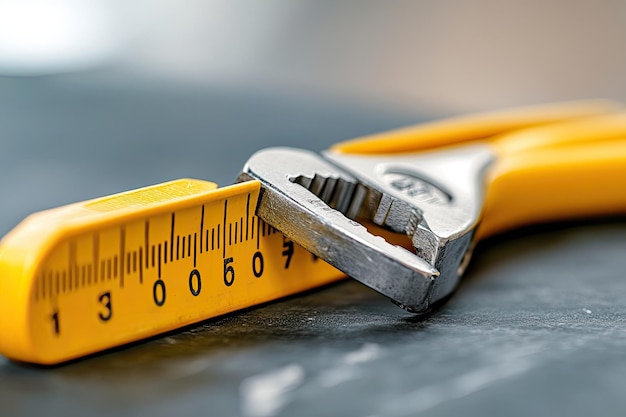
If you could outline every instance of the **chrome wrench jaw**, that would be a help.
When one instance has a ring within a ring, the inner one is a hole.
[[[262,190],[256,210],[258,216],[312,253],[364,284],[388,297],[397,304],[410,311],[423,312],[428,309],[433,283],[439,273],[432,265],[404,248],[390,244],[381,237],[373,235],[361,224],[347,217],[344,213],[357,217],[363,212],[367,212],[380,196],[364,187],[354,177],[326,161],[318,155],[307,151],[284,148],[271,148],[257,152],[248,160],[238,180],[242,181],[256,179],[261,182]],[[328,200],[322,200],[315,192]]]
[[[435,267],[441,273],[432,286],[431,304],[446,299],[455,290],[471,256],[474,232],[479,222],[484,200],[484,183],[485,173],[495,159],[492,149],[485,144],[471,144],[460,147],[426,152],[383,155],[361,155],[326,152],[324,157],[354,176],[367,188],[384,194],[390,208],[383,224],[375,216],[372,220],[376,223],[407,234],[417,255]],[[407,212],[419,211],[421,215],[416,226],[405,220]]]
[[[482,199],[482,174],[493,158],[488,149],[480,148],[468,153],[419,156],[364,156],[327,153],[324,158],[312,152],[286,148],[271,148],[257,152],[247,162],[238,180],[258,179],[263,188],[257,207],[257,215],[300,245],[352,277],[381,293],[406,310],[417,313],[426,313],[433,304],[448,297],[456,287],[471,246],[473,231],[478,220]],[[355,218],[364,218],[395,232],[406,234],[411,239],[415,254],[401,247],[390,244],[381,237],[372,235]],[[436,181],[430,177],[436,173]]]

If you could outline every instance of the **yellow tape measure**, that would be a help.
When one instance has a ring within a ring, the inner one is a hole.
[[[260,189],[259,182],[252,181],[218,189],[214,183],[189,179],[183,179],[42,212],[29,217],[0,241],[0,352],[11,359],[44,364],[58,363],[142,339],[228,313],[310,289],[343,278],[341,273],[290,241],[254,214]]]

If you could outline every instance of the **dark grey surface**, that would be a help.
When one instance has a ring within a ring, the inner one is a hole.
[[[0,359],[0,415],[18,415],[245,416],[293,415],[382,416],[427,415],[431,416],[626,415],[626,308],[622,300],[626,292],[626,220],[608,219],[506,236],[482,245],[459,291],[443,308],[427,318],[416,319],[373,292],[351,281],[284,301],[203,324],[195,328],[57,368],[42,369]],[[321,149],[338,140],[418,121],[418,115],[398,114],[374,108],[270,93],[170,87],[88,78],[0,79],[0,190],[3,202],[0,214],[0,233],[4,233],[31,211],[183,176],[206,178],[229,184],[246,157],[258,148],[278,144]]]

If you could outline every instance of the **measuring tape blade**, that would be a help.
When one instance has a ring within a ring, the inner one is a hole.
[[[182,179],[46,211],[31,215],[0,241],[0,353],[12,359],[43,364],[55,364],[166,332],[201,321],[307,290],[341,279],[341,273],[296,245],[254,214],[261,184],[252,181],[221,188],[210,182],[190,179]]]

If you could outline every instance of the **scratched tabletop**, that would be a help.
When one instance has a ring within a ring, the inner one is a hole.
[[[481,243],[461,287],[445,306],[426,318],[416,318],[356,282],[347,281],[290,299],[212,320],[191,328],[59,367],[45,368],[14,363],[0,357],[0,415],[5,416],[171,416],[364,416],[537,416],[625,416],[626,407],[626,219],[612,218],[527,229]],[[27,214],[42,209],[182,177],[194,177],[230,184],[248,156],[261,147],[284,145],[320,150],[337,141],[426,120],[435,114],[386,108],[380,105],[262,89],[180,85],[95,74],[0,80],[0,234],[6,233]]]

